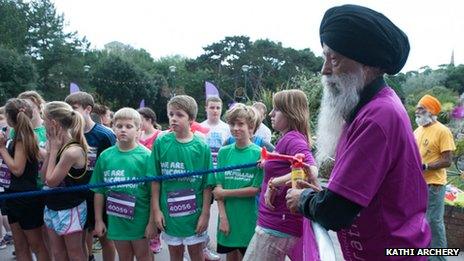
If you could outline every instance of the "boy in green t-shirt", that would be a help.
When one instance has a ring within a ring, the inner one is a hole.
[[[254,233],[256,225],[258,209],[257,202],[255,197],[259,192],[263,178],[263,174],[261,169],[257,167],[253,167],[245,169],[239,169],[222,172],[217,174],[214,183],[216,185],[213,194],[218,203],[219,215],[217,238],[217,253],[227,254],[227,260],[242,260],[248,245]],[[229,125],[232,134],[236,141],[235,143],[222,147],[219,151],[218,156],[218,168],[227,166],[243,164],[260,160],[261,148],[257,145],[252,143],[251,139],[258,120],[258,115],[254,108],[241,104],[236,104],[226,112],[226,120]]]
[[[133,260],[135,255],[137,260],[152,260],[153,256],[149,248],[148,239],[154,236],[154,224],[150,209],[150,184],[144,183],[134,183],[125,185],[92,189],[95,193],[95,233],[100,237],[107,231],[107,237],[114,241],[120,260]],[[147,174],[146,163],[150,156],[150,151],[136,141],[141,121],[139,113],[131,108],[122,108],[114,114],[115,123],[114,127],[118,140],[117,144],[105,150],[98,158],[91,179],[90,184],[106,182],[122,181],[142,178]],[[103,220],[103,210],[108,214],[108,229]]]
[[[168,244],[171,260],[182,260],[185,246],[187,246],[191,260],[203,260],[202,249],[202,244],[207,238],[206,232],[210,215],[211,189],[207,187],[207,175],[171,179],[152,183],[152,205],[155,222],[158,228],[163,231],[162,238]],[[213,168],[210,149],[203,139],[192,133],[190,126],[196,117],[198,109],[197,104],[192,97],[185,95],[174,96],[168,103],[167,110],[171,131],[157,138],[153,146],[150,161],[148,165],[148,176],[157,176],[209,169]]]

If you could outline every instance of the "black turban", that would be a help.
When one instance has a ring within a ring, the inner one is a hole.
[[[344,5],[342,6],[334,7],[327,10],[322,20],[320,27],[320,34],[321,44],[324,43],[333,50],[345,56],[362,64],[383,69],[389,74],[395,74],[399,72],[406,62],[410,48],[407,36],[384,15],[368,8],[355,5]]]

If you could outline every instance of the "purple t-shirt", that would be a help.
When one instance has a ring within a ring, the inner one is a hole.
[[[265,206],[264,195],[267,188],[268,181],[273,177],[279,177],[291,172],[291,166],[289,161],[281,160],[266,160],[264,167],[264,177],[261,189],[259,207],[258,225],[262,227],[275,230],[298,237],[302,236],[302,215],[291,213],[287,207],[285,198],[288,188],[289,187],[282,186],[277,188],[274,204],[275,209],[273,211]],[[315,165],[314,159],[310,151],[307,139],[304,135],[296,131],[289,131],[278,141],[274,152],[287,155],[294,155],[298,153],[303,153],[305,156],[305,162],[311,165]]]
[[[385,256],[385,248],[401,248],[428,247],[431,237],[429,226],[426,220],[427,186],[422,176],[421,161],[408,116],[398,97],[391,88],[385,87],[373,99],[360,110],[353,122],[345,127],[337,147],[335,165],[328,185],[328,189],[364,207],[350,228],[339,231],[338,236],[345,260],[390,260],[394,258]],[[420,260],[426,257],[395,257],[395,259]]]

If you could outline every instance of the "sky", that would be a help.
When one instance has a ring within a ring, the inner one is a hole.
[[[77,31],[80,36],[86,36],[94,48],[102,49],[106,43],[117,41],[147,50],[155,59],[165,56],[178,55],[195,58],[203,53],[203,48],[228,36],[241,35],[249,36],[252,41],[259,39],[267,39],[277,42],[281,42],[283,46],[298,49],[310,48],[316,55],[321,56],[322,51],[319,39],[319,25],[325,11],[331,7],[349,3],[366,6],[384,14],[408,35],[411,47],[409,58],[402,72],[418,70],[425,65],[435,69],[442,64],[449,64],[453,50],[455,64],[464,64],[464,2],[456,0],[424,1],[390,0],[351,1],[323,0],[236,0],[232,1],[218,0],[92,0],[54,0],[58,13],[64,14],[67,31]]]

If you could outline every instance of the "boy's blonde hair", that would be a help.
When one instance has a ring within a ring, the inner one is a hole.
[[[205,102],[205,105],[208,106],[209,102],[220,102],[222,106],[222,99],[221,101],[220,97],[215,96],[211,96],[207,98]]]
[[[196,102],[195,99],[190,96],[186,95],[178,95],[171,98],[167,105],[168,109],[171,106],[175,108],[176,109],[185,111],[188,115],[190,120],[194,121],[196,118],[198,111],[198,107]]]
[[[225,117],[227,123],[230,124],[234,123],[238,119],[240,118],[245,120],[248,126],[253,130],[252,135],[255,131],[257,126],[257,123],[261,121],[260,120],[259,114],[256,110],[256,109],[250,106],[245,105],[241,103],[237,103],[239,104],[236,104],[226,112]]]
[[[120,109],[114,114],[114,118],[113,119],[116,124],[116,121],[123,119],[128,119],[133,120],[136,127],[139,128],[140,128],[141,122],[141,115],[135,109],[127,107],[125,107]]]
[[[310,139],[309,118],[310,117],[309,113],[308,100],[306,95],[303,91],[295,89],[287,90],[280,91],[274,94],[273,99],[273,107],[277,109],[282,112],[287,119],[289,127],[289,130],[295,130],[306,136],[306,137],[310,143]]]

